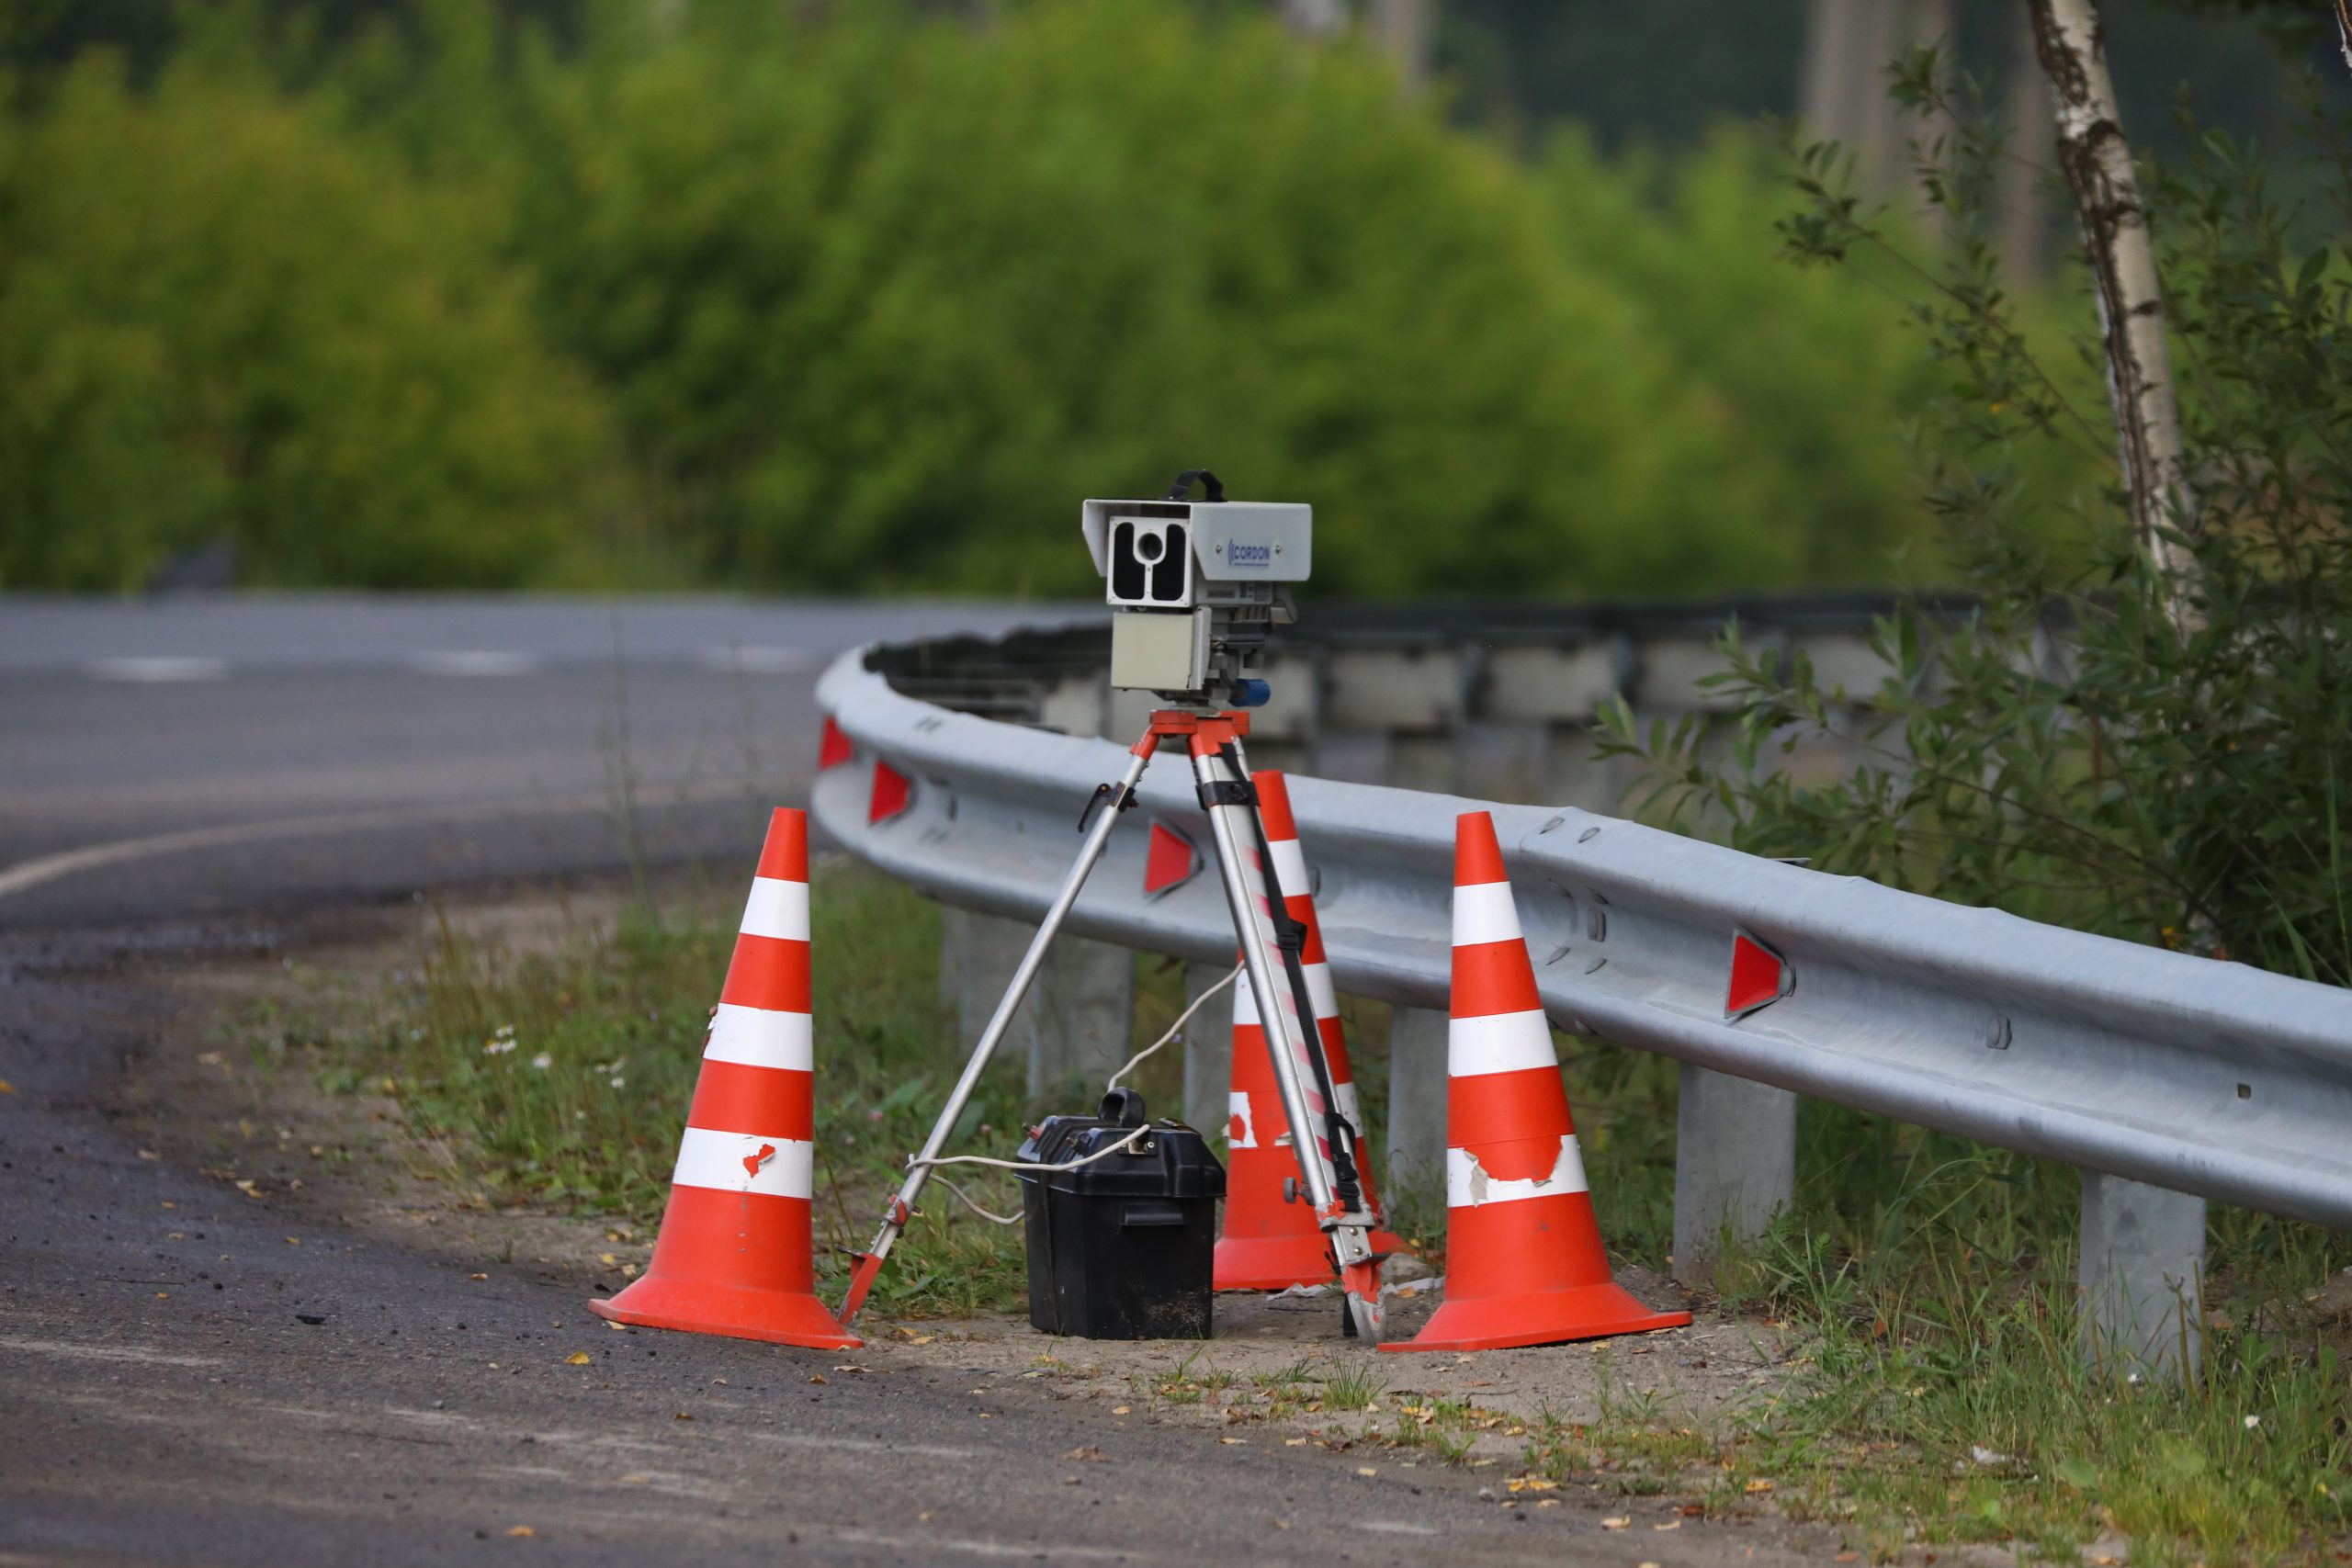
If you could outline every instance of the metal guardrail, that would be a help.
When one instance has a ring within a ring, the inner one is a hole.
[[[1290,787],[1340,990],[1397,1004],[1442,1010],[1446,999],[1453,819],[1460,811],[1491,810],[1510,864],[1547,1011],[1557,1026],[1758,1082],[2165,1188],[2352,1231],[2352,992],[2064,930],[1767,861],[1600,815],[1300,777]],[[820,773],[811,798],[820,826],[852,853],[952,904],[1031,919],[1041,913],[1076,851],[1078,817],[1095,784],[1120,772],[1121,747],[951,711],[897,690],[866,649],[842,656],[820,680],[818,700],[855,746],[853,761]],[[1142,950],[1208,962],[1228,961],[1233,938],[1219,890],[1207,876],[1147,897],[1141,870],[1149,819],[1206,842],[1188,772],[1156,768],[1070,919],[1072,931]],[[1734,932],[1746,932],[1781,956],[1790,983],[1777,1000],[1734,1021],[1724,1007]],[[877,761],[912,782],[904,809],[869,820]]]

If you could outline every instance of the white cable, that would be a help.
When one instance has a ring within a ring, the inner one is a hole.
[[[928,1161],[910,1158],[908,1168],[922,1167],[934,1168],[947,1164],[970,1164],[1022,1171],[1050,1173],[1075,1169],[1121,1152],[1153,1130],[1148,1122],[1113,1145],[1086,1156],[1057,1166],[975,1156],[936,1157]],[[1001,1216],[982,1207],[957,1185],[943,1177],[935,1178],[978,1215],[1001,1226],[1020,1223],[1021,1216]]]
[[[947,1189],[976,1214],[988,1222],[1001,1225],[1009,1225],[1023,1223],[1023,1215],[1000,1215],[983,1207],[957,1184],[944,1177],[936,1177],[938,1183]]]
[[[973,1164],[1019,1171],[1057,1172],[1075,1169],[1120,1152],[1153,1130],[1148,1123],[1131,1131],[1125,1138],[1091,1155],[1064,1164],[1053,1165],[975,1156],[939,1156],[930,1160],[909,1159],[908,1169],[952,1164]]]
[[[1192,1002],[1159,1040],[1132,1057],[1111,1077],[1106,1089],[1116,1089],[1125,1076],[1147,1058],[1171,1042],[1199,1009],[1231,985],[1243,972],[1242,964],[1238,964],[1219,981]]]
[[[1126,1149],[1152,1130],[1148,1122],[1113,1145],[1079,1159],[1054,1165],[976,1156],[938,1156],[927,1161],[910,1157],[906,1168],[934,1168],[950,1164],[968,1164],[1018,1171],[1054,1173],[1077,1169]],[[1158,1041],[1131,1058],[1112,1076],[1106,1088],[1115,1089],[1125,1074],[1173,1040],[1202,1006],[1228,987],[1244,970],[1239,964],[1193,1001]],[[1001,1216],[982,1207],[958,1186],[944,1177],[936,1178],[978,1216],[1001,1226],[1020,1223],[1022,1216]]]

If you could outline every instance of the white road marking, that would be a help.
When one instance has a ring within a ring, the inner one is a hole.
[[[705,648],[700,658],[706,667],[721,671],[757,674],[791,674],[810,671],[824,662],[825,656],[814,650],[791,647],[755,645]]]
[[[538,670],[542,661],[535,656],[517,652],[495,650],[448,650],[419,652],[409,656],[404,662],[413,671],[424,674],[460,678],[497,678],[520,676]]]
[[[888,1535],[853,1529],[834,1531],[831,1538],[844,1543],[878,1546],[906,1551],[919,1560],[944,1552],[987,1558],[1013,1558],[1053,1561],[1148,1561],[1146,1555],[1134,1547],[1109,1549],[1056,1542],[1021,1543],[967,1538]]]
[[[526,798],[321,814],[178,831],[111,841],[39,857],[0,869],[0,899],[67,875],[156,856],[282,839],[418,825],[455,825],[530,814],[543,815],[609,810],[609,797],[599,795]],[[741,782],[714,782],[664,792],[664,803],[685,804],[743,795]]]
[[[0,1349],[89,1360],[199,1369],[222,1365],[219,1358],[175,1354],[126,1344],[91,1344],[0,1335]]]
[[[83,668],[86,675],[96,680],[133,683],[181,683],[215,681],[225,678],[231,669],[226,660],[209,658],[166,656],[138,656],[104,659],[91,661]]]
[[[845,1436],[827,1436],[786,1431],[730,1427],[726,1434],[726,1440],[760,1442],[790,1449],[883,1453],[954,1460],[973,1460],[981,1457],[978,1450],[967,1448],[915,1443],[899,1443]],[[635,1438],[625,1434],[531,1428],[537,1441],[543,1444],[578,1443],[592,1448],[620,1450],[675,1452],[669,1444]],[[437,1414],[387,1408],[388,1415],[414,1416]]]
[[[1383,1520],[1363,1520],[1357,1522],[1356,1528],[1366,1532],[1421,1536],[1433,1536],[1440,1532],[1433,1527],[1403,1521]]]

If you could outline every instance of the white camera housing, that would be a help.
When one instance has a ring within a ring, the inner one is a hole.
[[[1088,500],[1082,503],[1082,529],[1098,573],[1106,580],[1106,603],[1120,608],[1182,610],[1201,604],[1272,598],[1231,592],[1236,588],[1306,581],[1310,573],[1312,507],[1304,503]]]
[[[1121,613],[1113,617],[1111,684],[1116,688],[1151,691],[1180,702],[1204,702],[1257,669],[1268,629],[1293,618],[1286,585],[1306,580],[1311,570],[1312,507],[1305,503],[1089,500],[1082,503],[1081,529],[1099,574],[1105,580],[1105,602]]]

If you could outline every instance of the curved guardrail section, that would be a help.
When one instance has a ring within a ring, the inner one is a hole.
[[[1454,816],[1480,808],[1495,814],[1549,1015],[1558,1026],[1777,1087],[2120,1176],[2346,1230],[2352,1220],[2352,992],[2098,937],[1745,855],[1606,816],[1298,777],[1290,789],[1340,988],[1411,1007],[1445,1007]],[[1120,773],[1121,747],[955,713],[898,692],[863,649],[841,657],[818,684],[819,702],[855,748],[850,760],[820,773],[811,798],[820,824],[848,852],[952,904],[1023,919],[1040,915],[1076,852],[1079,816],[1095,784]],[[1148,821],[1207,842],[1186,769],[1157,766],[1070,918],[1074,931],[1147,951],[1210,962],[1227,960],[1233,941],[1218,888],[1207,875],[1147,897],[1143,871]],[[1782,960],[1781,994],[1736,1020],[1725,1015],[1733,942],[1742,931]],[[903,809],[873,820],[876,762],[910,781]]]

